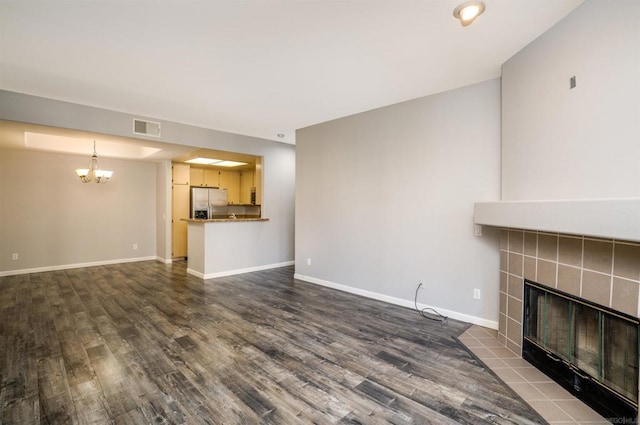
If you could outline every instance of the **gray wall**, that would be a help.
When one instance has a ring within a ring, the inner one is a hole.
[[[171,188],[172,176],[171,160],[159,161],[157,165],[157,179],[156,183],[157,191],[156,214],[157,232],[156,237],[157,241],[156,250],[157,257],[164,262],[171,262],[172,255],[172,229],[171,216],[170,212],[172,207],[172,192]]]
[[[0,272],[7,271],[149,257],[153,258],[156,254],[156,224],[154,211],[156,206],[156,164],[112,159],[100,159],[101,168],[114,170],[115,177],[106,185],[82,184],[74,172],[76,168],[86,167],[89,157],[16,150],[0,150]],[[11,261],[11,253],[19,253],[19,261]],[[133,243],[138,244],[138,250],[133,250]]]
[[[500,81],[495,80],[371,111],[302,129],[297,132],[296,163],[296,275],[300,278],[408,306],[412,305],[417,283],[423,281],[426,288],[419,293],[419,302],[454,313],[457,317],[497,328],[498,306],[498,240],[494,230],[488,229],[484,236],[474,236],[473,217],[474,201],[499,199],[500,173]],[[473,288],[480,288],[484,297],[479,301],[473,299]]]
[[[636,0],[596,1],[589,0],[579,7],[559,23],[511,58],[502,66],[502,200],[534,200],[639,197],[640,192],[640,3]],[[577,87],[569,89],[570,76],[576,76]]]
[[[131,187],[125,192],[114,194],[109,199],[110,208],[122,212],[112,226],[142,230],[144,234],[139,237],[150,249],[142,251],[141,240],[136,256],[149,255],[168,260],[170,251],[170,176],[167,162],[155,163],[151,162],[117,161],[105,158],[100,160],[102,167],[112,166],[115,172],[114,177],[108,184],[98,187],[81,184],[73,174],[73,170],[88,161],[88,157],[58,155],[51,183],[33,181],[33,185],[46,185],[53,196],[64,196],[61,192],[72,191],[74,197],[59,205],[58,218],[75,217],[77,208],[84,209],[90,204],[96,190],[113,191],[120,185]],[[293,261],[294,245],[295,146],[281,143],[159,120],[150,117],[134,116],[162,122],[162,138],[158,141],[200,148],[208,148],[263,156],[263,215],[271,220],[263,224],[256,267]],[[89,261],[108,261],[117,258],[128,258],[131,245],[130,236],[137,233],[113,233],[120,236],[113,243],[124,248],[97,244],[90,253],[79,252],[70,241],[58,239],[67,229],[56,220],[47,218],[46,232],[40,234],[40,240],[31,239],[28,246],[20,245],[20,234],[32,232],[33,220],[24,221],[22,208],[6,207],[22,197],[23,192],[33,187],[20,180],[20,191],[14,188],[15,179],[6,170],[9,166],[14,172],[18,158],[24,158],[24,164],[29,164],[30,155],[38,154],[17,151],[3,156],[2,177],[0,184],[1,219],[4,229],[19,229],[0,236],[0,271],[39,267],[61,266]],[[133,115],[0,90],[0,119],[10,120],[121,136],[132,137],[132,123]],[[60,252],[55,254],[41,252],[27,263],[16,264],[10,260],[6,264],[7,252],[12,254],[14,245],[29,252],[36,243],[53,246]],[[94,223],[87,219],[80,223],[69,223],[69,226],[80,226],[74,232],[89,229]],[[136,182],[140,176],[128,175],[138,170],[148,170],[151,174]],[[103,221],[102,215],[85,211],[88,218]],[[60,175],[69,176],[69,187],[62,183]],[[131,214],[131,206],[139,206],[142,211]],[[147,195],[152,198],[142,204],[137,198],[146,199]],[[44,207],[39,214],[48,215]],[[112,163],[119,164],[121,170],[116,168]]]

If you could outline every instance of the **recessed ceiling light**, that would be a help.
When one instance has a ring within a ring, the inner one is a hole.
[[[462,26],[467,26],[471,24],[474,20],[484,12],[485,6],[483,2],[479,1],[468,1],[461,4],[454,9],[453,16],[460,20]]]
[[[284,138],[285,136],[286,135],[282,133],[278,133],[277,136],[279,138]]]
[[[186,160],[185,163],[195,164],[202,165],[212,165],[224,167],[234,167],[247,164],[246,162],[242,162],[226,160],[199,157],[188,160]]]
[[[246,165],[248,163],[243,162],[231,161],[228,160],[224,161],[218,162],[212,165],[218,166],[227,167],[234,167],[242,165]]]
[[[214,159],[198,157],[186,161],[184,162],[194,164],[209,165],[221,162],[223,161],[219,159]]]

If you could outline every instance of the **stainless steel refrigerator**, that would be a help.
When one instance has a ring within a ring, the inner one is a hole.
[[[209,188],[191,187],[191,218],[204,219],[218,218],[228,217],[228,195],[226,189],[217,189]]]

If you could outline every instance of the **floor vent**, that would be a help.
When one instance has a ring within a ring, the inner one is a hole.
[[[155,137],[161,137],[161,126],[159,122],[148,121],[134,118],[133,121],[133,133],[135,134],[148,136]]]

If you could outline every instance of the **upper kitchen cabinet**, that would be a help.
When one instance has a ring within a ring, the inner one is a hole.
[[[248,170],[240,172],[240,203],[245,204],[262,205],[262,167],[257,166],[255,170]]]
[[[190,180],[191,186],[210,187],[220,187],[220,179],[218,170],[198,168],[191,167],[190,174]]]
[[[192,186],[204,186],[204,169],[196,168],[191,167],[190,172],[190,182]]]
[[[204,183],[206,187],[220,187],[221,185],[220,176],[220,172],[217,170],[204,169]]]
[[[254,187],[255,189],[255,172],[252,170],[248,170],[240,172],[240,203],[245,204],[252,204],[251,194]]]
[[[227,189],[228,199],[228,204],[237,204],[241,203],[240,190],[240,172],[236,171],[220,171],[220,189]]]
[[[262,159],[256,157],[255,168],[250,170],[244,170],[240,172],[240,202],[243,204],[249,204],[262,205]]]
[[[262,182],[263,170],[262,157],[256,158],[256,163],[254,176],[255,198],[255,202],[251,202],[257,205],[262,205]]]
[[[178,163],[172,163],[172,183],[175,185],[190,185],[190,167],[188,164]]]

